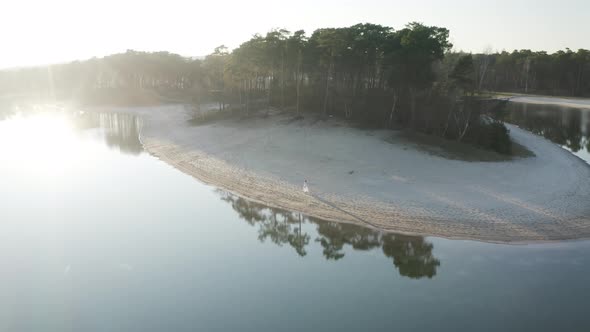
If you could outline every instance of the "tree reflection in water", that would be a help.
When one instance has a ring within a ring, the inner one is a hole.
[[[584,149],[590,153],[590,110],[549,105],[543,105],[519,103],[507,103],[507,109],[497,116],[510,123],[511,123],[548,139],[555,143],[567,148],[575,153]]]
[[[310,239],[310,235],[302,232],[302,225],[305,218],[300,214],[291,212],[284,210],[271,208],[261,204],[250,201],[220,190],[218,190],[223,200],[231,204],[232,208],[248,223],[253,226],[258,225],[258,238],[262,243],[267,239],[280,246],[284,244],[289,244],[302,257],[307,255],[305,248],[309,243]]]
[[[106,144],[111,148],[116,148],[124,153],[136,155],[140,154],[143,150],[140,138],[140,130],[141,124],[139,118],[133,115],[121,113],[103,113],[87,112],[85,113],[76,113],[74,122],[77,128],[82,130],[93,129],[100,129]]]
[[[251,225],[258,227],[258,237],[261,242],[269,240],[279,246],[289,245],[302,257],[307,255],[306,247],[310,244],[311,235],[303,231],[302,224],[315,224],[317,234],[313,234],[315,241],[322,246],[324,257],[328,260],[339,260],[345,257],[344,246],[349,246],[358,251],[367,251],[380,248],[385,256],[393,260],[393,264],[402,276],[417,279],[425,277],[431,278],[435,276],[441,262],[433,256],[433,245],[422,237],[396,234],[387,234],[364,227],[348,224],[327,221],[305,216],[299,213],[269,207],[265,205],[251,201],[218,189],[221,199],[228,202],[241,218]]]
[[[20,113],[28,114],[32,114],[48,112],[54,112],[67,116],[75,130],[83,131],[97,129],[109,148],[117,149],[122,152],[128,154],[137,155],[144,151],[140,139],[141,120],[136,116],[130,114],[109,112],[110,113],[70,111],[65,111],[53,105],[33,104],[21,104],[6,100],[0,99],[0,121]]]

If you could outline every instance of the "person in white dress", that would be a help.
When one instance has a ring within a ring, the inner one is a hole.
[[[307,180],[304,180],[303,188],[303,192],[305,193],[309,193],[309,190]]]

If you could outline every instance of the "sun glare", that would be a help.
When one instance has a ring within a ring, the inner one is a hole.
[[[0,122],[0,147],[7,159],[1,166],[11,168],[20,172],[25,172],[31,175],[35,174],[57,176],[65,173],[71,164],[76,160],[75,156],[78,146],[74,138],[75,133],[72,123],[64,113],[42,112],[34,114],[26,115],[19,114],[5,121]]]

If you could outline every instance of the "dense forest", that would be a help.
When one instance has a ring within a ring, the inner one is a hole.
[[[399,30],[375,24],[358,24],[350,27],[317,29],[309,36],[303,31],[272,30],[265,35],[255,35],[232,51],[222,46],[203,59],[189,58],[165,52],[150,53],[131,51],[102,58],[41,67],[6,70],[0,73],[0,95],[33,95],[41,99],[76,100],[85,103],[141,104],[168,101],[189,101],[197,105],[214,100],[221,107],[247,115],[256,110],[273,108],[298,112],[315,112],[323,117],[338,116],[380,127],[401,127],[460,141],[470,142],[504,153],[510,153],[510,144],[505,126],[484,114],[497,104],[484,102],[481,91],[497,91],[585,96],[590,95],[590,50],[562,51],[552,54],[528,51],[475,54],[452,52],[448,29],[411,23]]]
[[[579,97],[590,97],[590,50],[580,49],[576,52],[567,49],[551,54],[543,51],[535,52],[529,50],[495,53],[488,52],[473,55],[477,86],[478,90],[498,91]]]
[[[0,72],[0,95],[33,97],[41,100],[52,99],[63,101],[72,100],[87,104],[132,104],[146,102],[156,102],[158,99],[146,100],[146,96],[160,97],[159,92],[175,92],[187,94],[196,87],[196,83],[203,78],[201,61],[186,58],[166,52],[157,52],[153,53],[130,51],[124,53],[82,61],[76,61],[71,63],[29,68],[18,68]]]

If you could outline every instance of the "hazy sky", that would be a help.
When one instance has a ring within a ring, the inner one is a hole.
[[[400,28],[410,21],[418,21],[426,24],[447,27],[456,49],[478,52],[489,46],[495,50],[529,49],[553,51],[567,47],[574,49],[583,48],[590,49],[590,0],[497,0],[481,2],[472,0],[354,0],[310,0],[274,1],[260,0],[240,1],[222,0],[200,1],[168,0],[164,1],[86,0],[3,0],[0,4],[0,33],[2,46],[0,50],[0,67],[6,67],[53,63],[106,55],[131,49],[148,51],[165,50],[183,55],[206,55],[221,43],[234,48],[255,33],[264,33],[273,28],[283,27],[292,30],[303,29],[310,33],[316,28],[347,26],[361,22],[369,22]]]

